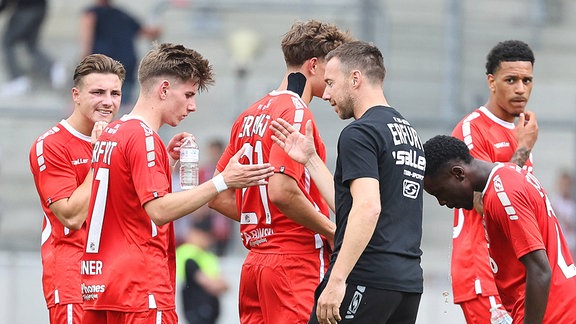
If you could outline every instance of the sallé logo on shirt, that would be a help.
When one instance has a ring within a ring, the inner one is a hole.
[[[500,148],[509,147],[510,147],[510,143],[508,142],[502,142],[494,144],[494,147],[498,149]]]
[[[77,165],[84,164],[88,163],[89,159],[85,159],[79,158],[81,159],[78,159],[71,161],[73,165]]]

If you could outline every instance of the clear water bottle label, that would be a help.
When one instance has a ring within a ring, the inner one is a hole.
[[[180,152],[180,161],[185,163],[188,162],[199,162],[199,149],[195,148],[182,148]]]

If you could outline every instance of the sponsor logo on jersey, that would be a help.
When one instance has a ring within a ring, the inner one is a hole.
[[[413,181],[405,179],[404,178],[403,185],[403,195],[408,198],[415,199],[417,198],[420,190],[420,183]]]
[[[510,143],[508,142],[498,142],[500,143],[495,143],[494,146],[497,150],[498,149],[506,147],[510,147]]]
[[[248,244],[253,247],[253,246],[257,246],[263,243],[267,242],[267,237],[270,236],[274,234],[274,230],[271,228],[258,228],[248,231],[242,233],[244,238],[245,243]]]
[[[98,294],[103,293],[105,292],[105,288],[106,288],[104,284],[100,285],[97,284],[93,285],[87,285],[83,283],[82,283],[81,287],[83,299],[87,301],[90,300],[94,300],[98,299]]]
[[[414,150],[404,151],[405,150],[392,151],[392,155],[396,160],[396,165],[404,165],[423,171],[425,170],[426,163],[426,159],[423,155],[419,155],[419,152]]]
[[[88,163],[89,159],[85,159],[79,158],[80,159],[73,160],[70,162],[74,165],[77,165],[84,164]]]

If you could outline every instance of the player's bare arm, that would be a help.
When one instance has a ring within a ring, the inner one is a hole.
[[[228,189],[221,192],[213,199],[208,203],[208,207],[215,210],[220,213],[231,219],[240,222],[240,216],[238,212],[236,204],[235,189]],[[221,173],[217,170],[216,170],[213,176],[216,176]]]
[[[525,309],[524,318],[524,324],[542,323],[547,306],[549,292],[552,273],[545,250],[535,250],[523,256],[519,259],[524,265],[526,268],[526,296],[524,308]]]
[[[368,244],[375,230],[381,211],[379,181],[372,178],[359,178],[351,181],[350,185],[350,189],[353,201],[345,231],[343,242],[326,286],[318,300],[316,314],[320,323],[335,323],[341,319],[338,311],[344,295],[346,287],[346,281],[348,276],[354,267],[360,256]]]
[[[310,201],[305,196],[300,189],[295,179],[290,176],[280,173],[276,173],[269,181],[268,189],[269,199],[275,206],[279,208],[282,213],[293,221],[311,230],[324,236],[329,241],[332,249],[336,225],[329,218],[317,211]]]
[[[334,189],[333,176],[315,150],[312,128],[312,122],[308,120],[305,126],[305,135],[299,132],[288,122],[280,118],[273,120],[270,127],[275,134],[271,136],[275,143],[281,147],[292,159],[304,165],[310,173],[312,178],[320,192],[332,211],[335,212],[334,195],[335,197]]]
[[[529,158],[531,152],[536,142],[538,135],[538,127],[536,117],[533,112],[527,111],[521,114],[520,114],[518,123],[516,127],[516,138],[518,143],[518,147],[511,159],[510,162],[514,163],[522,167],[526,162]]]
[[[236,153],[230,160],[223,172],[210,180],[192,189],[168,194],[164,196],[152,200],[143,205],[145,210],[155,224],[160,226],[184,216],[196,210],[217,196],[217,194],[229,188],[241,188],[263,184],[267,184],[266,179],[270,177],[274,174],[274,169],[269,163],[244,165],[239,162],[239,158],[244,152],[244,148]]]

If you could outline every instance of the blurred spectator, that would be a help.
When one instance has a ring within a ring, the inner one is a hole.
[[[66,80],[66,73],[64,65],[51,59],[40,47],[39,42],[42,27],[44,24],[47,12],[47,0],[3,0],[6,7],[4,10],[10,10],[10,16],[5,27],[2,43],[4,58],[4,63],[9,75],[10,80],[0,88],[0,97],[3,98],[20,95],[30,91],[32,84],[32,79],[28,74],[33,72],[42,78],[50,81],[53,89],[59,89],[65,86]],[[28,61],[32,65],[28,72],[23,66],[19,59],[18,45],[23,45],[29,56]]]
[[[567,243],[570,249],[572,256],[576,256],[576,201],[574,195],[574,183],[572,174],[565,169],[558,174],[556,181],[556,191],[550,195],[550,200],[557,218],[558,218]]]
[[[105,54],[121,62],[124,66],[126,70],[126,78],[123,85],[122,102],[122,107],[131,106],[137,94],[135,94],[136,76],[138,61],[138,57],[135,45],[135,41],[139,35],[153,40],[159,37],[161,31],[159,26],[144,26],[133,16],[123,9],[113,5],[111,0],[95,0],[93,5],[85,9],[81,17],[80,31],[81,55],[84,56],[93,53],[98,53]]]
[[[176,259],[178,280],[181,284],[181,289],[182,303],[186,321],[190,324],[215,324],[220,314],[220,305],[219,296],[228,290],[228,284],[222,277],[220,273],[220,267],[218,257],[210,251],[214,242],[211,232],[211,223],[209,218],[196,218],[192,222],[186,237],[186,242],[179,246],[176,250]]]
[[[195,213],[207,215],[211,220],[211,230],[215,240],[214,250],[218,256],[222,256],[226,254],[230,243],[231,236],[233,231],[234,221],[212,209],[208,208],[204,206]],[[210,180],[213,177],[216,165],[224,150],[224,142],[219,139],[213,139],[209,144],[206,162],[201,165],[199,177],[200,183]]]

